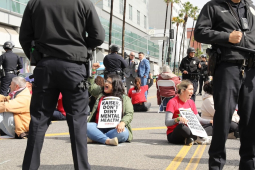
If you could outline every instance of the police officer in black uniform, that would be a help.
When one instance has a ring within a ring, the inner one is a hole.
[[[123,78],[123,71],[127,66],[127,65],[124,59],[119,54],[118,56],[118,51],[121,49],[116,45],[111,45],[110,49],[112,53],[104,57],[103,63],[105,67],[104,78],[107,79],[107,76],[112,74],[116,74]]]
[[[226,160],[226,152],[225,143],[228,135],[231,119],[237,104],[238,104],[238,113],[240,117],[239,128],[240,139],[241,145],[239,153],[241,158],[239,165],[240,170],[255,170],[255,115],[255,109],[254,105],[255,99],[255,81],[254,54],[236,48],[241,47],[255,50],[255,9],[251,0],[210,0],[203,8],[198,18],[194,33],[195,39],[199,42],[208,44],[212,44],[212,48],[217,52],[218,58],[217,65],[213,76],[214,102],[215,112],[213,125],[213,136],[209,152],[209,170],[222,170]]]
[[[51,121],[52,116],[57,103],[61,91],[63,98],[63,105],[67,114],[66,117],[69,129],[70,135],[74,166],[75,170],[90,170],[90,166],[88,162],[87,149],[87,115],[89,114],[88,99],[88,94],[87,87],[83,83],[87,76],[87,71],[92,68],[86,68],[85,63],[88,58],[88,48],[92,49],[100,45],[104,42],[105,32],[101,24],[93,3],[87,0],[64,0],[60,1],[44,0],[31,0],[28,3],[24,13],[22,23],[20,29],[20,43],[28,58],[37,62],[34,72],[34,78],[33,93],[30,108],[31,120],[29,130],[29,135],[22,168],[24,170],[38,170],[40,163],[40,155],[43,144],[45,133]],[[30,56],[32,40],[35,42],[35,49]]]
[[[208,57],[204,54],[202,54],[201,57],[201,63],[200,61],[201,66],[199,82],[199,91],[198,95],[202,95],[202,93],[203,83],[209,80],[208,75],[208,70],[207,72],[208,66],[208,64],[206,58]]]
[[[1,85],[1,93],[2,95],[7,96],[8,90],[11,83],[13,77],[17,76],[19,70],[23,68],[23,65],[21,61],[19,56],[13,53],[12,50],[14,48],[14,44],[10,41],[8,41],[4,43],[3,48],[7,52],[0,56],[0,66],[2,66]]]
[[[194,92],[191,98],[194,102],[195,101],[197,88],[198,86],[199,72],[201,67],[199,59],[196,57],[195,56],[195,52],[196,52],[194,48],[193,47],[189,47],[187,50],[187,56],[184,58],[182,60],[179,68],[182,73],[182,78],[183,80],[186,79],[190,80],[193,84]]]

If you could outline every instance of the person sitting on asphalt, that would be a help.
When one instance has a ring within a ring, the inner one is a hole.
[[[89,92],[94,96],[98,96],[89,118],[88,117],[87,129],[88,143],[95,142],[101,143],[103,144],[116,146],[120,143],[133,140],[133,136],[131,126],[130,124],[133,118],[133,106],[129,97],[125,95],[125,88],[120,77],[117,75],[108,75],[108,77],[105,81],[104,87],[99,86],[95,83],[93,78],[89,78],[90,85]],[[99,117],[100,107],[101,103],[104,98],[109,96],[120,97],[122,104],[122,118],[119,124],[114,128],[98,128]],[[92,67],[94,70],[100,67],[99,63],[94,63]]]
[[[60,93],[57,105],[57,107],[53,113],[52,120],[53,121],[66,120],[66,113],[63,106],[63,100],[62,93]]]
[[[103,87],[104,87],[104,78],[100,76],[97,76],[95,80],[94,79],[94,83],[95,83],[100,86]],[[95,97],[91,95],[90,96],[89,105],[91,112],[92,110],[92,109],[96,101],[97,97]]]
[[[213,97],[213,82],[206,82],[204,85],[203,89],[205,92],[205,93],[202,97],[203,99],[201,109],[201,117],[205,119],[213,120],[214,115],[215,113]],[[229,134],[228,138],[239,138],[239,130],[238,125],[240,118],[238,115],[236,109],[232,117],[232,120],[230,125]],[[213,132],[213,125],[211,124],[206,124],[208,125],[203,125],[206,131],[208,136],[212,136]]]
[[[172,73],[169,66],[165,65],[162,69],[162,73],[158,76],[158,78],[156,82],[157,92],[157,101],[158,105],[161,105],[161,97],[159,96],[164,96],[167,98],[163,98],[163,107],[160,108],[160,111],[164,111],[167,104],[169,100],[175,96],[176,95],[176,91],[175,91],[174,87],[160,87],[160,89],[158,89],[158,85],[157,84],[158,80],[172,80],[175,84],[175,88],[181,82],[179,77],[176,75]]]
[[[183,80],[177,87],[177,91],[178,95],[171,99],[168,103],[166,109],[165,125],[167,126],[167,138],[170,144],[171,143],[178,144],[193,145],[194,142],[200,144],[210,144],[211,140],[208,136],[208,138],[203,138],[195,136],[191,133],[191,131],[187,125],[188,120],[182,117],[179,117],[180,112],[179,111],[180,108],[187,109],[191,109],[194,113],[198,119],[201,124],[209,124],[214,122],[211,120],[202,119],[198,114],[194,101],[190,99],[193,93],[193,86],[192,82],[188,80]]]
[[[30,119],[30,106],[31,96],[30,92],[28,88],[26,88],[26,81],[24,78],[20,77],[14,77],[12,80],[10,87],[10,91],[9,96],[6,96],[0,95],[0,101],[4,101],[0,103],[0,130],[3,132],[2,135],[5,134],[11,137],[22,138],[27,138],[28,136]]]
[[[146,85],[145,86],[141,86],[141,79],[138,77],[136,77],[134,87],[129,90],[128,95],[131,98],[134,109],[134,112],[144,112],[148,111],[151,106],[151,103],[147,102],[145,101],[147,101],[145,97],[145,93],[151,86],[153,84],[150,84],[150,86]]]

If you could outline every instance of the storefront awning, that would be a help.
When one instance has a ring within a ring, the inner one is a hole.
[[[10,41],[14,43],[15,47],[21,48],[21,46],[19,42],[19,35],[12,27],[3,25],[0,24],[0,45],[3,45],[6,41]]]

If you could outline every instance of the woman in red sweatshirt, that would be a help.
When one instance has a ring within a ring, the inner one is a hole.
[[[151,103],[147,102],[146,98],[145,97],[145,93],[151,86],[153,84],[150,84],[150,86],[146,85],[145,86],[141,86],[141,79],[138,77],[136,77],[134,87],[129,90],[128,95],[131,98],[134,109],[134,112],[139,112],[146,111],[144,112],[148,111],[151,106]]]

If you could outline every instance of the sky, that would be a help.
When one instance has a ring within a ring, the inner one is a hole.
[[[199,9],[203,9],[201,8],[209,1],[211,0],[182,0],[182,2],[187,2],[187,1],[191,2],[194,6],[198,6]],[[187,27],[190,28],[192,27],[193,21],[193,20],[189,18],[188,21]],[[255,0],[252,0],[254,4],[255,4]]]

